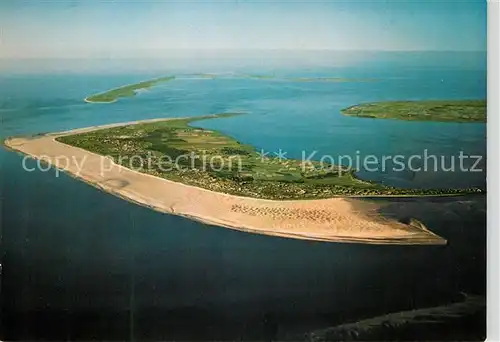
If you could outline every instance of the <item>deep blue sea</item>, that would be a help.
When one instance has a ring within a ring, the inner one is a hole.
[[[449,241],[448,246],[378,246],[308,242],[237,232],[151,211],[106,194],[61,173],[23,170],[19,154],[0,148],[2,257],[2,337],[9,339],[229,339],[294,338],[304,332],[390,312],[449,302],[463,292],[485,295],[485,261],[486,212],[484,196],[435,199],[391,200],[383,212],[399,218],[415,217]],[[481,172],[425,172],[359,171],[359,177],[402,187],[462,187],[485,186],[486,124],[411,122],[342,117],[341,108],[370,101],[437,99],[482,99],[486,97],[485,54],[455,53],[384,53],[334,62],[325,57],[281,64],[254,56],[243,63],[214,61],[197,66],[133,60],[125,61],[18,61],[11,69],[4,67],[0,76],[1,137],[55,131],[102,124],[151,118],[193,116],[237,110],[247,115],[196,122],[197,126],[218,130],[266,152],[285,151],[291,159],[317,150],[317,155],[346,156],[422,155],[423,151],[447,159],[460,154],[482,156]],[[199,72],[234,73],[274,75],[276,79],[227,78],[198,80],[181,77],[112,104],[87,104],[82,99],[90,94],[162,75],[180,75]],[[295,77],[326,77],[371,78],[374,82],[294,82],[282,79]]]

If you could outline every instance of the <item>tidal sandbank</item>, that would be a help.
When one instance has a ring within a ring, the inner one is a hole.
[[[101,155],[56,141],[59,137],[102,129],[139,123],[160,121],[169,119],[147,120],[91,127],[30,137],[15,137],[6,139],[4,143],[7,147],[36,159],[42,160],[78,179],[106,192],[157,211],[186,217],[209,224],[252,233],[307,240],[377,244],[398,244],[403,245],[424,244],[446,244],[446,240],[428,230],[425,226],[417,221],[412,221],[407,224],[382,216],[378,211],[379,205],[352,198],[335,198],[304,200],[271,200],[230,195],[176,182],[140,172],[124,167]]]

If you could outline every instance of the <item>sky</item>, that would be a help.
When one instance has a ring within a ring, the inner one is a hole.
[[[0,0],[0,58],[29,58],[158,57],[172,50],[240,50],[244,49],[309,50],[429,51],[486,51],[486,2],[479,0],[462,1],[436,0],[369,0],[297,1],[206,1],[72,0],[64,1],[52,0]]]

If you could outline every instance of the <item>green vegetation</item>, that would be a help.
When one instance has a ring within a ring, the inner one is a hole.
[[[104,92],[88,96],[85,100],[86,102],[97,103],[111,103],[117,101],[119,98],[135,96],[138,90],[147,89],[163,82],[170,81],[176,78],[175,76],[167,76],[149,80],[148,80],[137,83],[114,88]],[[303,82],[315,82],[319,81],[326,82],[359,82],[370,81],[370,79],[353,79],[329,77],[307,78],[285,78],[281,79],[271,75],[236,75],[237,78],[247,78],[261,80],[277,80]],[[227,78],[227,76],[207,73],[198,73],[196,74],[185,75],[193,77],[208,79]]]
[[[486,309],[486,302],[485,297],[469,295],[462,293],[464,299],[460,301],[433,307],[397,312],[371,318],[364,319],[360,321],[342,324],[310,333],[306,334],[305,340],[310,342],[331,341],[396,341],[407,340],[403,336],[411,336],[412,339],[426,341],[434,340],[436,331],[440,331],[444,327],[455,327],[463,322],[465,318],[485,313]]]
[[[333,196],[406,195],[434,195],[467,193],[481,191],[476,189],[418,190],[393,188],[360,180],[353,175],[355,170],[340,166],[322,164],[316,161],[310,162],[288,159],[264,158],[251,146],[242,144],[232,138],[215,131],[192,127],[191,123],[198,120],[233,116],[239,113],[224,113],[200,117],[177,119],[129,125],[66,136],[58,137],[58,141],[96,153],[112,157],[115,162],[124,166],[153,175],[219,192],[258,198],[282,199],[324,198]]]
[[[345,115],[366,118],[371,118],[394,119],[412,121],[429,121],[452,122],[486,122],[486,100],[443,100],[441,101],[403,101],[381,102],[369,103],[356,105],[342,110],[341,113]]]
[[[163,82],[169,81],[175,79],[175,76],[167,76],[132,84],[123,86],[109,90],[105,92],[92,95],[84,99],[89,102],[95,102],[108,103],[117,101],[120,97],[131,97],[135,95],[137,91],[142,89],[146,89]]]

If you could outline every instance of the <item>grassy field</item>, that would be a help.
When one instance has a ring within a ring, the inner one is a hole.
[[[148,80],[111,89],[107,91],[88,96],[84,101],[95,103],[111,103],[117,101],[119,98],[135,96],[137,91],[143,89],[147,89],[163,82],[174,80],[177,76],[167,76],[149,80]],[[322,77],[300,78],[278,78],[272,75],[238,75],[230,78],[249,78],[259,80],[275,80],[299,82],[360,82],[371,81],[368,79],[353,79],[333,77]],[[207,73],[198,73],[185,76],[192,76],[190,77],[209,79],[227,78],[227,76]]]
[[[418,190],[393,188],[360,180],[354,177],[354,170],[341,166],[321,164],[315,161],[310,163],[298,160],[261,157],[252,146],[246,145],[218,132],[194,127],[189,125],[197,120],[217,118],[240,115],[236,113],[225,113],[208,116],[169,120],[150,123],[142,123],[99,130],[91,132],[59,137],[58,141],[103,155],[112,157],[115,162],[138,171],[219,192],[258,198],[281,199],[325,198],[334,196],[407,195],[434,195],[467,193],[478,191],[474,189]]]
[[[109,90],[105,92],[92,95],[86,98],[86,101],[91,102],[97,102],[106,103],[115,102],[118,98],[125,97],[130,97],[135,95],[137,90],[146,89],[163,82],[169,81],[175,79],[175,76],[167,76],[132,84],[123,86]]]
[[[348,116],[367,118],[373,118],[392,119],[412,121],[429,121],[452,122],[486,122],[486,100],[452,100],[446,101],[442,101],[403,101],[381,102],[369,103],[356,105],[342,110],[341,113]]]

